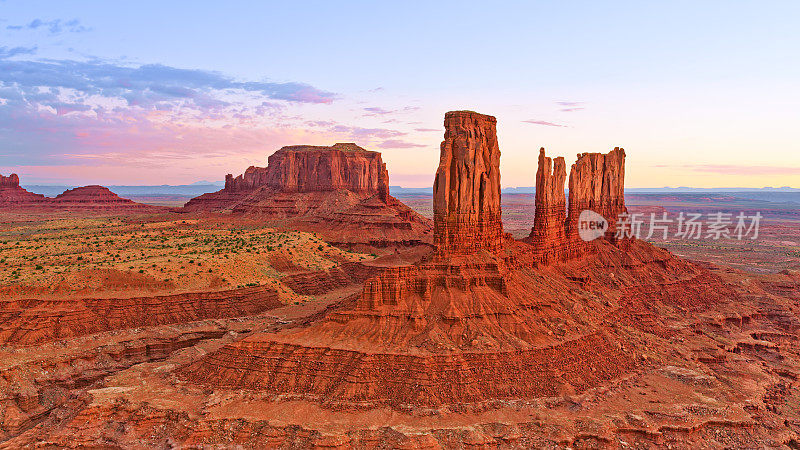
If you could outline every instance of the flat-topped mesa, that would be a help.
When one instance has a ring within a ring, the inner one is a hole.
[[[131,200],[120,197],[104,186],[96,185],[90,185],[67,190],[53,199],[52,203],[64,205],[66,204],[103,206],[104,205],[113,206],[129,206],[138,205]]]
[[[225,190],[234,192],[253,190],[260,187],[269,187],[281,192],[311,192],[340,190],[346,190],[358,193],[374,193],[384,202],[389,200],[388,179],[388,172],[379,152],[368,151],[352,143],[338,143],[330,147],[303,145],[283,147],[268,158],[268,167],[249,167],[244,174],[235,178],[230,174],[226,176]]]
[[[609,225],[605,235],[606,239],[615,240],[617,218],[620,213],[627,212],[624,201],[624,172],[625,154],[624,149],[617,147],[607,154],[597,153],[583,153],[577,155],[577,160],[572,166],[569,179],[569,214],[567,222],[567,228],[568,238],[578,239],[578,219],[582,211],[589,210],[596,212],[606,218]]]
[[[440,162],[434,183],[434,241],[438,254],[467,254],[483,249],[496,252],[502,245],[503,229],[501,220],[499,163],[500,153],[496,135],[496,118],[470,111],[452,111],[445,114],[444,124],[446,131],[441,147]]]
[[[564,157],[552,158],[545,156],[545,149],[541,147],[538,160],[538,169],[536,174],[535,211],[534,225],[529,240],[536,247],[544,262],[559,259],[565,245],[566,235],[566,198],[565,193],[566,167]]]
[[[32,193],[23,188],[19,184],[19,178],[17,174],[11,174],[7,176],[0,175],[0,204],[7,205],[16,205],[43,202],[47,200],[43,195]]]

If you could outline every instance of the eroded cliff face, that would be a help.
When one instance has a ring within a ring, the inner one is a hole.
[[[577,160],[571,167],[569,182],[569,201],[568,234],[573,237],[577,235],[578,218],[582,210],[591,210],[598,213],[608,220],[609,226],[606,232],[606,238],[613,240],[616,230],[616,223],[619,214],[627,211],[625,207],[624,196],[625,150],[618,147],[606,154],[598,153],[583,153],[578,155]]]
[[[8,176],[4,176],[0,175],[0,205],[12,205],[45,202],[47,198],[40,194],[32,193],[19,186],[19,178],[17,174],[11,174]]]
[[[267,167],[249,167],[244,174],[234,178],[230,173],[226,177],[225,190],[233,192],[248,191],[263,187],[268,187],[280,192],[312,192],[344,190],[360,193],[376,194],[384,202],[388,201],[388,173],[379,152],[368,151],[352,143],[338,143],[330,147],[302,145],[283,147],[269,157]]]
[[[563,248],[566,243],[566,203],[564,187],[566,176],[566,168],[563,156],[554,159],[545,156],[545,149],[541,147],[538,160],[538,169],[536,175],[535,212],[534,225],[530,237],[530,242],[541,252],[541,257],[544,262],[560,259]]]
[[[479,249],[496,250],[502,245],[502,230],[500,199],[500,177],[499,166],[500,152],[496,135],[496,117],[468,111],[452,111],[445,114],[445,136],[440,148],[440,162],[433,186],[434,218],[434,239],[437,251],[443,254],[469,253]]]
[[[19,178],[17,174],[12,174],[6,176],[0,175],[0,188],[12,188],[19,187]]]
[[[432,239],[432,222],[389,195],[389,181],[388,172],[379,152],[369,151],[351,143],[338,143],[330,147],[301,145],[284,147],[270,156],[268,167],[251,167],[237,177],[226,175],[225,189],[194,198],[185,205],[186,210],[216,212],[229,211],[233,214],[254,217],[293,229],[320,233],[329,242],[347,244],[363,244],[378,246],[430,244]]]

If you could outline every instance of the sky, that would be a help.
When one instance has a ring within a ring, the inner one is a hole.
[[[383,153],[392,186],[421,187],[433,185],[446,111],[467,109],[497,116],[503,187],[533,186],[539,147],[571,164],[578,153],[626,148],[626,187],[800,187],[800,1],[648,1],[415,2],[363,2],[141,1],[131,2],[0,0],[0,174],[19,173],[23,184],[187,184],[201,180],[221,181],[226,173],[240,174],[250,165],[265,166],[269,155],[284,145],[352,142]]]

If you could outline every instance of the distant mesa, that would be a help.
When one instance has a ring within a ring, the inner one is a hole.
[[[150,208],[150,206],[137,203],[131,200],[122,198],[105,187],[97,185],[92,185],[70,189],[53,198],[45,197],[44,195],[32,193],[19,186],[19,177],[15,173],[7,177],[0,175],[0,206],[13,207],[98,208],[104,207],[119,208]]]
[[[122,198],[115,194],[105,187],[97,185],[91,185],[67,190],[52,200],[55,203],[62,205],[74,204],[77,205],[97,205],[120,206],[133,206],[137,204],[131,200]]]
[[[8,176],[0,175],[0,206],[13,206],[33,204],[44,202],[48,200],[44,195],[32,193],[19,186],[19,178],[17,174],[12,174]]]
[[[283,147],[269,157],[267,167],[250,167],[240,176],[226,175],[224,188],[217,192],[204,194],[189,201],[184,208],[189,211],[220,212],[253,217],[305,231],[319,232],[329,241],[335,243],[350,243],[357,242],[374,244],[424,241],[431,241],[431,222],[389,194],[389,181],[388,172],[379,152],[369,151],[352,143],[338,143],[330,147],[303,145]]]

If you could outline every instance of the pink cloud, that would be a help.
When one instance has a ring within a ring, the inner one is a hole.
[[[725,165],[703,164],[687,164],[683,165],[657,165],[654,167],[665,168],[679,168],[686,169],[697,172],[712,173],[727,175],[800,175],[800,167],[743,165]]]
[[[566,125],[562,125],[546,121],[538,120],[525,120],[522,122],[526,123],[538,125],[548,126],[555,127],[567,127]]]

